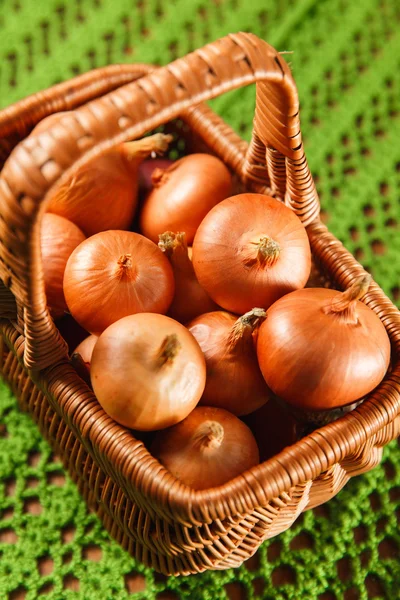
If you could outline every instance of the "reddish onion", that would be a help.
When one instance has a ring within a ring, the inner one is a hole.
[[[90,373],[90,368],[93,351],[98,339],[98,336],[92,334],[86,338],[77,346],[72,354],[74,355],[78,354],[81,358],[85,366],[88,373]]]
[[[153,158],[155,159],[144,160],[139,166],[138,172],[138,176],[139,190],[143,197],[149,193],[153,189],[153,185],[152,178],[153,174],[156,169],[166,170],[171,167],[174,161],[169,159],[163,158]]]
[[[80,227],[85,234],[89,236],[101,231],[112,229],[127,229],[131,225],[137,205],[138,185],[138,166],[152,152],[160,153],[166,150],[171,137],[160,134],[155,135],[123,144],[102,154],[80,168],[78,172],[56,189],[49,201],[47,208],[48,212],[60,215],[70,220]]]
[[[238,319],[232,314],[222,311],[216,311],[201,315],[188,324],[188,328],[199,344],[205,356],[207,371],[207,377],[206,386],[200,403],[226,409],[238,416],[247,414],[257,409],[268,401],[270,393],[260,372],[253,342],[253,334],[258,326],[266,317],[266,313],[263,309],[255,308]]]
[[[148,431],[169,427],[185,418],[197,404],[204,388],[206,376],[204,358],[196,341],[184,326],[166,316],[149,313],[142,313],[124,318],[111,325],[99,338],[93,352],[91,364],[91,379],[94,391],[100,403],[106,412],[119,423],[133,429]]]
[[[63,290],[63,278],[67,262],[71,254],[79,244],[85,240],[85,236],[82,232],[76,225],[64,218],[56,215],[44,214],[41,223],[41,248],[42,264],[47,302],[50,312],[54,318],[61,316],[67,308]]]
[[[73,252],[68,261],[64,277],[64,293],[69,310],[76,320],[90,333],[100,333],[110,325],[122,317],[139,312],[149,312],[166,313],[174,295],[174,283],[172,269],[167,259],[155,244],[138,234],[124,231],[105,231],[90,237]]]
[[[294,406],[309,410],[324,410],[348,404],[361,398],[377,386],[386,373],[390,358],[390,342],[384,326],[376,314],[359,300],[367,291],[371,278],[367,275],[357,279],[352,286],[343,293],[329,289],[310,288],[294,292],[282,298],[268,310],[267,318],[260,328],[258,338],[257,351],[260,367],[266,381],[275,394]]]
[[[186,485],[199,490],[218,486],[223,484],[246,471],[259,463],[259,454],[257,444],[249,428],[239,419],[227,411],[219,408],[209,407],[197,407],[180,423],[171,428],[157,434],[150,451],[177,479]]]
[[[175,293],[174,298],[168,312],[171,317],[183,323],[186,323],[201,314],[216,310],[218,307],[210,298],[200,285],[195,274],[193,266],[189,256],[185,233],[181,232],[176,233],[170,232],[166,232],[159,236],[159,247],[169,259],[174,273],[175,285]]]
[[[254,306],[268,307],[281,296],[304,286],[310,273],[311,263],[310,247],[306,231],[300,220],[290,209],[280,202],[268,196],[247,193],[234,196],[225,200],[213,208],[202,222],[197,232],[193,246],[193,265],[200,284],[217,304],[234,313],[242,314],[250,310]]]
[[[166,231],[185,231],[187,243],[191,244],[197,229],[202,220],[211,208],[228,196],[231,192],[232,184],[231,176],[227,168],[220,159],[208,154],[191,154],[175,162],[167,169],[154,171],[152,178],[154,188],[147,197],[142,210],[140,224],[142,233],[154,242],[158,242],[158,236]]]

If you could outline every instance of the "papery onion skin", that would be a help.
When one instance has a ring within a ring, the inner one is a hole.
[[[171,428],[157,434],[151,448],[152,454],[178,479],[186,485],[198,490],[206,489],[222,485],[251,468],[259,463],[259,454],[256,442],[249,428],[239,419],[227,411],[219,408],[209,407],[196,407],[185,420]]]
[[[310,274],[311,264],[311,252],[306,230],[296,215],[281,202],[265,195],[245,193],[228,198],[213,208],[204,219],[198,229],[193,244],[193,265],[200,284],[217,304],[227,310],[242,315],[256,305],[266,309],[280,297],[296,289],[304,287]]]
[[[201,315],[189,323],[187,327],[199,344],[205,356],[207,369],[207,377],[206,386],[200,404],[223,408],[239,416],[250,413],[259,408],[269,400],[270,392],[264,380],[259,368],[253,341],[253,335],[260,322],[265,318],[266,314],[262,309],[255,309],[239,319],[230,313],[223,311],[216,311]],[[250,317],[253,311],[255,316]]]
[[[47,303],[51,313],[54,318],[62,316],[67,309],[67,305],[65,299],[63,289],[63,283],[64,273],[68,259],[77,246],[86,239],[84,234],[76,225],[64,218],[56,215],[44,214],[42,218],[41,227],[41,249],[42,265]]]
[[[49,212],[65,216],[80,226],[85,232],[87,236],[109,229],[127,229],[132,222],[136,207],[136,201],[137,189],[134,175],[130,173],[119,150],[115,149],[93,160],[59,188],[56,195],[51,199],[47,208]]]
[[[363,397],[379,384],[387,371],[390,359],[390,342],[383,324],[370,308],[356,299],[346,304],[341,293],[334,290],[319,288],[309,288],[294,292],[282,298],[268,310],[267,318],[259,329],[257,351],[260,368],[267,383],[276,395],[295,407],[311,410],[325,410],[349,404]],[[358,295],[357,286],[363,285],[361,277],[351,289],[355,290],[354,299]],[[331,312],[331,307],[335,307],[335,312]],[[336,312],[339,307],[343,312]]]
[[[141,213],[140,226],[141,230],[145,236],[157,243],[159,235],[166,231],[185,231],[187,243],[191,244],[197,229],[203,219],[210,209],[229,195],[232,189],[232,179],[229,171],[222,161],[216,157],[206,154],[192,154],[174,162],[169,169],[153,173],[153,180],[154,188],[146,199]]]
[[[151,431],[172,426],[186,417],[198,403],[204,388],[206,374],[204,357],[196,341],[184,326],[166,316],[150,313],[142,313],[124,318],[110,326],[100,337],[94,348],[91,364],[91,379],[94,391],[104,410],[119,423],[129,428],[144,431]]]
[[[98,336],[92,334],[86,338],[77,346],[72,354],[79,354],[82,359],[83,363],[84,363],[88,373],[90,373],[91,360],[94,348],[98,340]]]
[[[189,256],[189,250],[186,244],[186,236],[184,232],[172,233],[174,232],[166,232],[159,236],[159,241],[158,246],[168,258],[171,264],[173,270],[175,283],[175,294],[169,309],[168,314],[173,318],[184,324],[201,314],[216,310],[217,306],[203,289],[200,285],[195,274],[193,266]]]
[[[64,292],[69,310],[76,320],[89,332],[98,334],[120,318],[139,312],[149,312],[166,313],[170,305],[174,294],[174,283],[171,264],[155,244],[137,233],[122,231],[105,231],[90,237],[74,251],[68,261],[64,277]]]
[[[152,151],[161,152],[166,150],[171,137],[160,134],[120,145],[101,154],[79,169],[73,176],[56,188],[47,205],[47,211],[67,218],[80,227],[84,233],[88,236],[107,230],[128,229],[132,222],[137,207],[138,197],[138,166]]]

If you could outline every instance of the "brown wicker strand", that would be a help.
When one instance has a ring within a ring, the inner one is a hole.
[[[13,320],[17,319],[17,307],[14,295],[13,295],[4,282],[0,280],[0,318],[3,318]],[[5,281],[10,285],[10,280],[8,279]]]
[[[286,157],[271,147],[266,149],[266,161],[271,183],[271,190],[273,195],[281,199],[285,199],[286,185]]]
[[[272,194],[270,178],[266,161],[266,150],[265,146],[253,130],[252,136],[241,171],[241,178],[244,184],[255,192],[262,193]]]

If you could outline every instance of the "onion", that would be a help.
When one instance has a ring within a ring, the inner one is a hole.
[[[104,410],[119,423],[130,428],[145,431],[150,431],[171,426],[185,418],[197,404],[204,389],[206,373],[204,358],[196,341],[185,327],[172,319],[159,314],[143,313],[124,318],[110,326],[100,337],[94,348],[91,364],[91,379],[94,391]]]
[[[310,274],[311,256],[308,238],[304,227],[296,215],[282,203],[268,196],[246,193],[229,198],[214,207],[202,222],[197,232],[193,246],[193,265],[200,284],[217,304],[234,313],[243,314],[255,306],[267,308],[281,296],[304,286]]]
[[[187,243],[191,244],[197,229],[202,220],[212,207],[225,198],[231,193],[232,185],[231,176],[226,166],[216,157],[206,154],[191,154],[175,162],[167,169],[154,171],[152,178],[154,188],[147,197],[142,210],[140,222],[141,230],[146,237],[158,243],[158,236],[166,231],[185,231]]]
[[[200,316],[187,325],[188,329],[196,339],[205,356],[207,371],[207,377],[206,386],[200,403],[226,409],[238,416],[248,414],[266,403],[270,395],[258,365],[256,352],[253,341],[253,334],[259,324],[266,316],[266,312],[259,308],[255,308],[238,319],[232,314],[222,311],[211,312]]]
[[[152,152],[162,152],[166,150],[171,137],[160,134],[155,135],[123,144],[93,159],[59,187],[49,201],[47,208],[48,212],[60,215],[72,221],[81,228],[84,233],[89,236],[101,231],[112,229],[127,229],[131,225],[137,204],[138,184],[138,165]]]
[[[73,252],[68,261],[64,277],[64,291],[67,304],[72,316],[90,333],[100,333],[110,325],[122,317],[139,312],[149,312],[166,313],[174,295],[174,283],[172,269],[167,259],[155,244],[137,233],[122,231],[105,231],[90,237]]]
[[[95,344],[97,344],[98,336],[94,335],[90,335],[83,340],[75,349],[71,355],[70,361],[80,377],[91,387],[90,375],[91,359]]]
[[[151,448],[153,455],[178,479],[186,485],[199,490],[221,485],[244,472],[259,463],[259,454],[256,442],[249,428],[235,416],[223,409],[210,407],[197,407],[185,420],[171,428],[157,434]]]
[[[138,172],[138,177],[139,189],[140,193],[144,196],[148,194],[153,188],[152,175],[156,169],[166,170],[172,165],[174,161],[169,159],[163,158],[155,158],[153,159],[145,160],[139,165]]]
[[[207,312],[216,310],[218,307],[210,298],[200,285],[195,274],[192,263],[189,257],[188,248],[186,244],[186,235],[182,232],[175,233],[171,232],[166,232],[159,236],[159,241],[158,246],[168,258],[172,266],[175,282],[175,293],[174,298],[168,312],[171,317],[183,323],[186,323],[199,315]]]
[[[367,291],[371,278],[368,274],[356,280],[352,286],[343,293],[328,289],[312,288],[296,291],[282,298],[268,310],[267,318],[259,329],[257,351],[260,368],[267,383],[275,394],[294,406],[309,410],[324,410],[348,404],[362,398],[379,384],[388,369],[390,357],[390,342],[384,326],[376,314],[359,300]]]
[[[98,336],[92,334],[86,338],[77,346],[72,354],[75,355],[79,355],[84,363],[89,374],[90,371],[91,360],[94,348],[98,340]]]
[[[41,226],[41,248],[42,264],[47,302],[50,311],[54,318],[61,316],[67,308],[63,290],[63,280],[65,268],[70,255],[80,243],[84,241],[85,237],[81,230],[75,225],[66,219],[57,215],[45,214],[42,219]]]

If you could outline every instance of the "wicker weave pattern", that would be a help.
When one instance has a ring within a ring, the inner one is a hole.
[[[21,142],[5,165],[0,179],[1,277],[17,299],[17,315],[5,288],[0,294],[2,317],[16,319],[16,325],[3,320],[3,335],[8,348],[2,370],[23,405],[33,413],[43,432],[59,452],[89,503],[95,506],[111,533],[141,560],[166,573],[185,573],[237,565],[254,553],[261,541],[286,529],[306,506],[314,506],[334,496],[350,477],[373,467],[380,460],[381,448],[400,431],[399,366],[400,321],[398,312],[375,283],[365,300],[381,317],[393,342],[393,371],[367,402],[341,420],[315,432],[271,460],[215,490],[196,493],[186,488],[160,467],[141,444],[104,414],[94,397],[66,361],[66,349],[48,315],[45,304],[38,246],[39,206],[45,194],[67,168],[75,168],[103,149],[130,137],[136,137],[183,112],[186,122],[210,149],[220,155],[235,170],[249,189],[266,190],[284,198],[307,225],[315,260],[336,286],[347,286],[363,269],[317,219],[319,205],[302,147],[298,117],[298,102],[294,82],[282,58],[269,46],[253,36],[242,34],[224,39],[95,101],[62,119],[51,131]],[[72,92],[67,107],[60,98],[61,89],[48,93],[44,113],[29,111],[29,104],[16,108],[0,122],[5,131],[10,131],[5,143],[10,149],[18,136],[23,137],[41,115],[77,105],[106,91],[109,78],[109,90],[139,75],[139,71],[115,70],[95,74],[93,82],[79,78],[76,98]],[[249,149],[209,109],[188,107],[232,87],[258,80],[255,129]],[[17,115],[21,117],[19,133],[8,124],[18,122]]]

